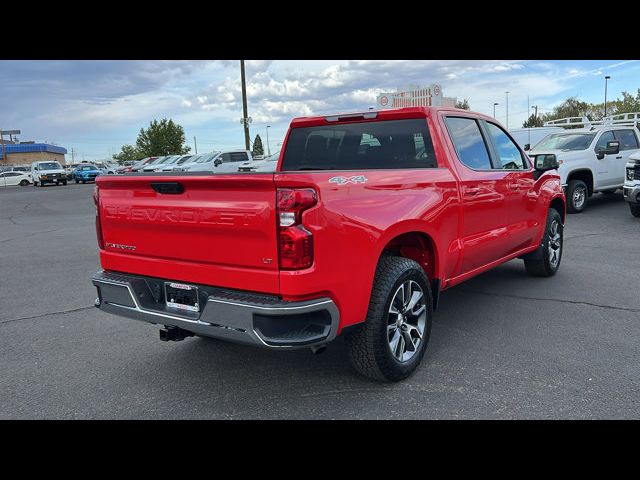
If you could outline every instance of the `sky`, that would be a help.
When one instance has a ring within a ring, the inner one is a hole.
[[[139,130],[154,119],[169,118],[183,126],[192,154],[196,136],[198,153],[244,147],[244,132],[241,124],[242,108],[239,61],[141,61],[127,60],[71,61],[32,60],[28,61],[0,61],[0,129],[18,129],[22,131],[19,139],[53,143],[75,151],[76,159],[95,160],[109,158],[125,144],[134,144]],[[314,60],[247,60],[246,65],[247,87],[251,140],[259,133],[267,151],[265,126],[269,125],[269,143],[272,153],[279,149],[290,121],[293,117],[367,110],[375,105],[377,94],[408,84],[425,85],[440,83],[445,96],[468,99],[472,110],[493,115],[493,102],[498,102],[496,118],[506,124],[506,91],[509,91],[509,128],[519,128],[528,116],[527,105],[537,105],[539,114],[545,113],[571,95],[588,102],[602,102],[604,98],[604,76],[609,74],[608,99],[616,99],[624,90],[635,93],[640,86],[640,62],[620,60],[535,61],[517,60],[346,61]]]

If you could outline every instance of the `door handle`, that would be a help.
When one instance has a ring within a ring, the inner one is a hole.
[[[510,189],[515,190],[519,188],[519,184],[517,182],[515,183],[509,183],[508,185]]]
[[[465,196],[473,196],[477,195],[480,191],[480,188],[478,187],[466,187],[464,191]]]
[[[624,157],[620,156],[617,156],[616,159],[621,159]]]

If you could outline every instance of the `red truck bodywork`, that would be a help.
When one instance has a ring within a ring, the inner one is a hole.
[[[558,174],[548,171],[536,180],[533,167],[517,171],[474,171],[461,164],[444,122],[444,115],[468,116],[494,122],[493,118],[459,110],[426,107],[379,111],[374,121],[419,118],[427,122],[439,168],[400,170],[396,169],[349,171],[280,171],[289,136],[294,128],[328,124],[326,117],[293,119],[275,173],[216,175],[157,174],[97,177],[103,247],[99,256],[104,270],[276,295],[290,302],[326,296],[334,301],[340,312],[339,330],[365,320],[378,260],[386,249],[420,262],[436,289],[444,290],[511,259],[535,250],[540,244],[550,206],[559,210],[564,220],[564,197]],[[279,270],[278,257],[276,192],[280,188],[309,188],[317,191],[318,203],[303,213],[304,227],[313,234],[314,263],[310,268],[299,270]],[[179,182],[185,188],[181,195],[163,195],[150,188],[152,182]],[[337,175],[365,175],[366,182],[340,185],[328,181]]]

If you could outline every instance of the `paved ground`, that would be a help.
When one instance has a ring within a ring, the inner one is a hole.
[[[396,418],[640,418],[640,220],[632,217],[620,195],[595,197],[586,213],[569,216],[566,232],[566,249],[560,272],[552,279],[528,278],[520,261],[514,261],[442,294],[424,364],[411,379],[396,385],[380,385],[356,377],[350,369],[342,340],[332,344],[324,354],[316,356],[307,351],[279,353],[197,338],[168,343],[158,341],[157,327],[107,315],[91,307],[96,294],[89,278],[98,267],[90,184],[61,187],[0,189],[0,418]]]

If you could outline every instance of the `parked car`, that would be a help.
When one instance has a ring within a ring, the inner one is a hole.
[[[280,153],[279,151],[271,155],[265,157],[261,160],[256,160],[256,156],[252,161],[248,162],[244,162],[238,166],[238,172],[275,172]]]
[[[178,156],[178,158],[171,162],[165,163],[159,171],[173,171],[177,168],[181,168],[181,165],[185,164],[190,161],[190,160],[194,156],[190,155],[181,155],[183,156]]]
[[[43,187],[48,183],[55,183],[57,186],[61,184],[66,186],[68,181],[66,175],[66,173],[58,161],[37,161],[32,163],[31,168],[31,176],[33,185],[37,187],[39,185]]]
[[[95,166],[100,170],[102,174],[106,174],[111,175],[116,174],[118,167],[118,165],[114,163],[108,162],[95,162],[94,165]]]
[[[140,170],[146,165],[156,160],[159,157],[152,156],[150,157],[146,157],[132,165],[129,171],[129,172],[125,171],[125,173],[134,172],[138,172]]]
[[[99,294],[94,304],[103,311],[161,325],[161,340],[180,340],[193,335],[207,336],[279,350],[300,347],[320,351],[339,334],[344,334],[349,357],[358,372],[375,380],[398,381],[410,375],[420,363],[426,349],[440,292],[512,259],[522,258],[529,275],[548,277],[557,273],[562,259],[565,203],[554,153],[535,156],[534,164],[497,120],[481,114],[451,108],[417,107],[292,120],[275,174],[188,175],[181,173],[131,182],[123,178],[98,178],[94,198],[97,208],[97,233],[102,269],[92,277]]]
[[[142,169],[145,171],[161,172],[159,171],[173,171],[174,168],[180,164],[183,163],[193,156],[190,155],[174,155],[163,158],[165,159],[160,163],[151,165],[148,170],[147,168]]]
[[[15,185],[26,186],[31,183],[31,178],[29,173],[22,171],[4,171],[0,173],[0,186],[11,186]]]
[[[213,161],[222,153],[217,151],[213,151],[215,152],[201,154],[192,156],[188,161],[179,166],[174,167],[174,171],[191,171],[192,167],[197,169],[202,165],[208,165],[204,170],[213,169]],[[193,170],[198,171],[200,170]]]
[[[171,156],[160,156],[142,166],[138,171],[143,172],[153,172],[156,167],[161,165],[170,159]]]
[[[103,171],[96,166],[92,164],[83,163],[79,165],[74,171],[74,177],[75,183],[84,183],[91,182],[95,181],[97,177],[103,174]]]
[[[131,169],[136,162],[132,161],[125,161],[116,169],[116,173],[119,174],[127,173],[131,171]]]
[[[629,156],[629,161],[626,165],[626,169],[625,182],[623,188],[623,194],[625,199],[629,204],[631,214],[636,217],[640,217],[640,153],[635,153]]]
[[[603,122],[597,123],[584,121],[588,128],[572,128],[563,132],[550,134],[535,145],[530,151],[530,155],[543,154],[556,154],[560,166],[559,171],[563,187],[566,191],[568,213],[580,213],[586,209],[588,199],[596,192],[610,194],[623,187],[625,176],[625,167],[631,154],[640,152],[640,143],[637,130],[632,123],[620,124]],[[576,117],[548,122],[556,125],[581,126],[578,122],[568,122]]]

